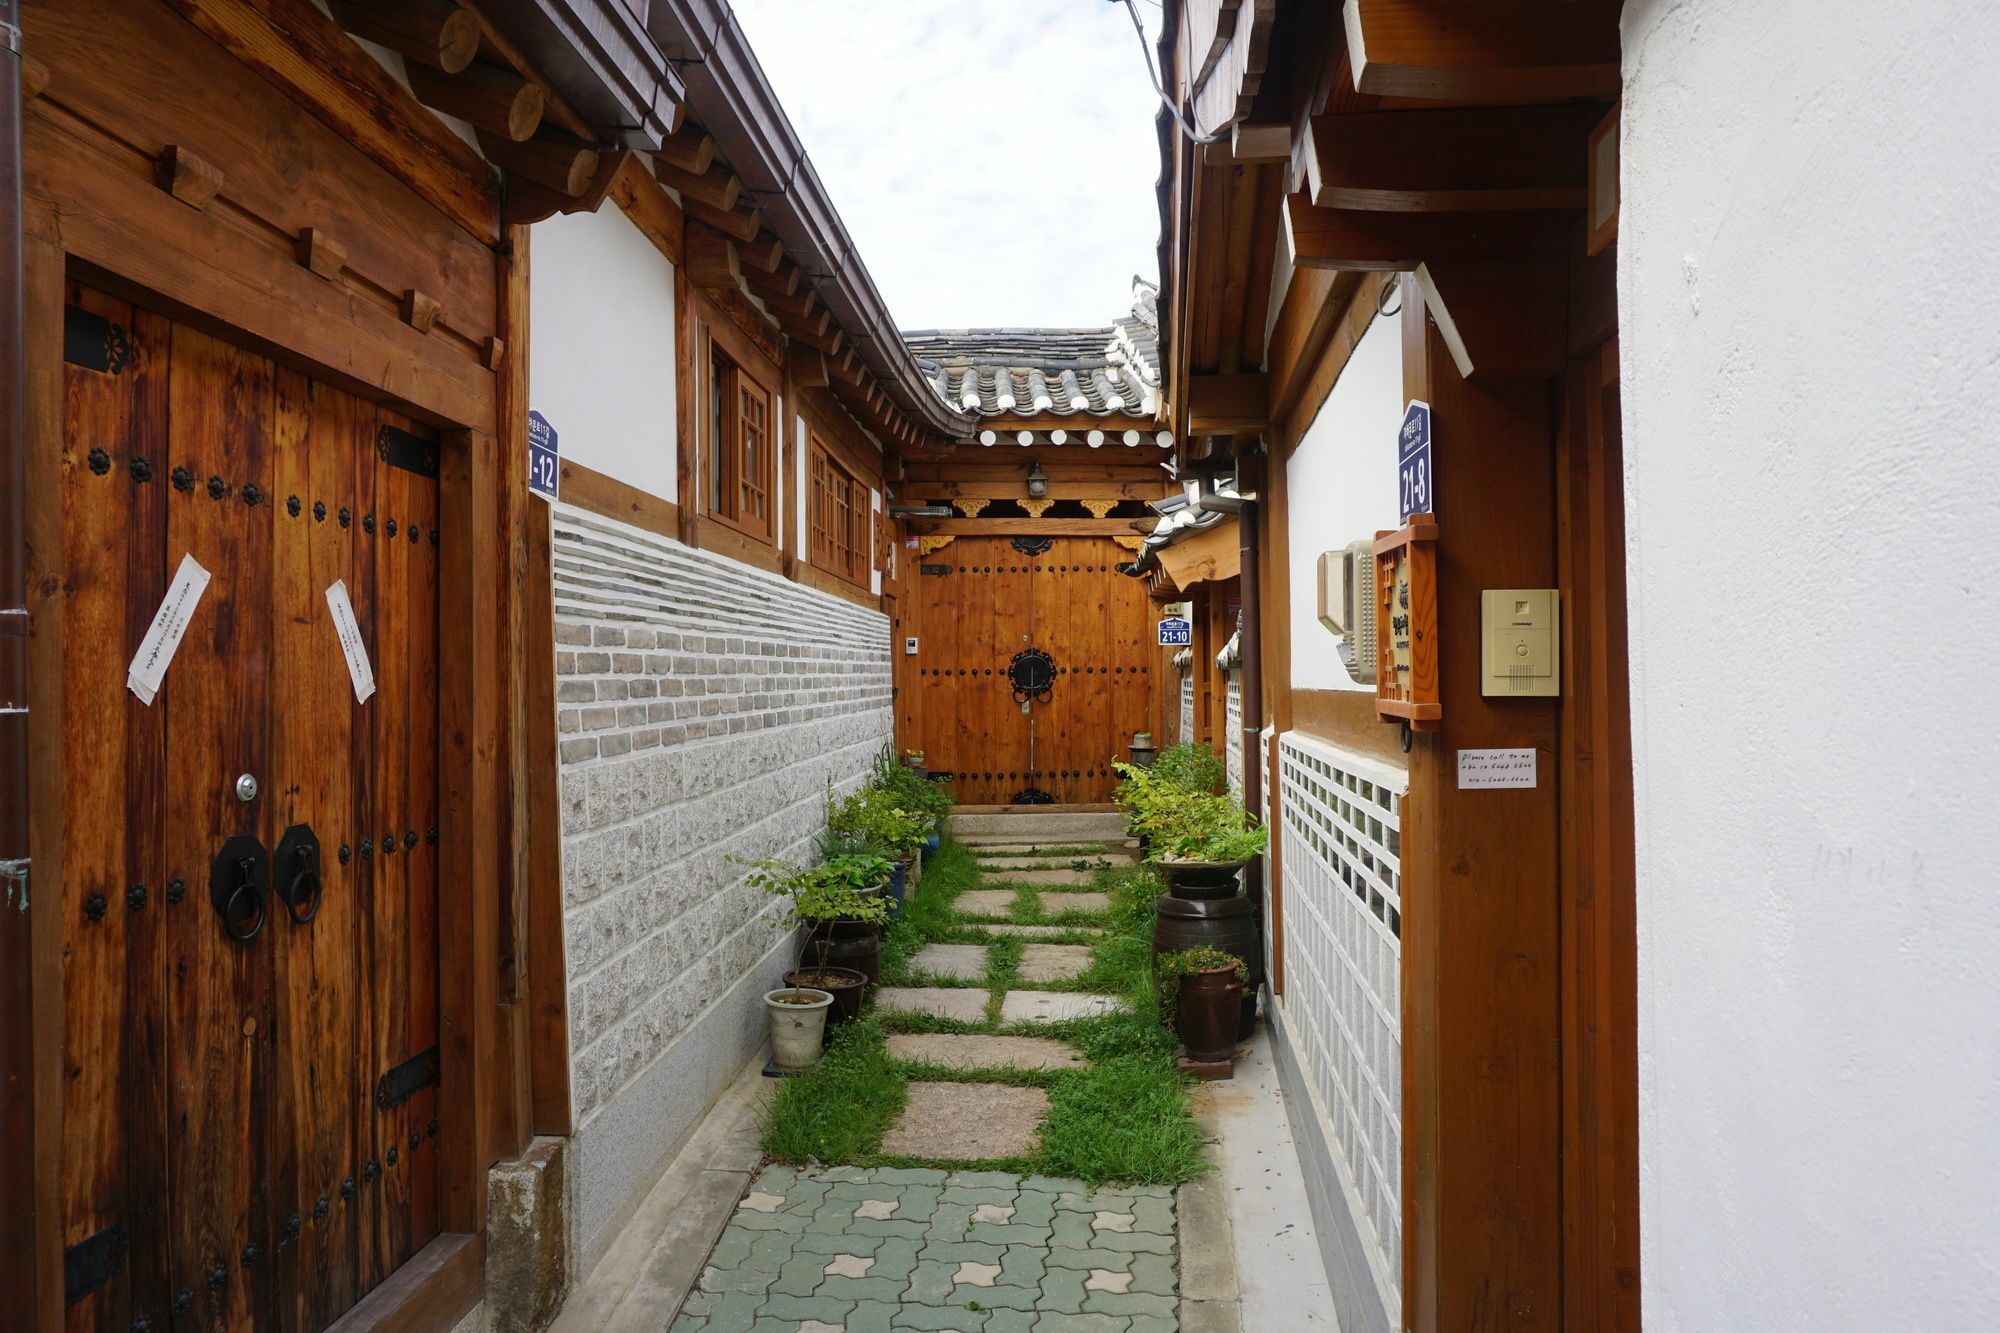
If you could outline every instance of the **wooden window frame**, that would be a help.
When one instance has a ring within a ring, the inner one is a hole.
[[[815,432],[809,434],[810,461],[808,474],[809,564],[864,589],[870,585],[874,564],[874,514],[872,485],[841,457]],[[843,489],[847,497],[843,507],[839,498]]]
[[[780,438],[777,394],[768,381],[746,365],[746,359],[711,335],[702,367],[704,403],[701,417],[703,474],[700,479],[704,515],[764,545],[777,544],[776,463]],[[761,413],[761,424],[745,424],[744,401],[754,401]],[[750,458],[752,430],[760,431],[760,447]]]

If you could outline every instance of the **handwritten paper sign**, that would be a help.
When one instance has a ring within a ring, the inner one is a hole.
[[[1537,751],[1532,748],[1516,749],[1462,749],[1458,751],[1458,779],[1458,789],[1528,789],[1537,787]]]
[[[189,553],[185,555],[128,668],[128,688],[148,706],[152,704],[212,576]]]
[[[326,589],[325,595],[358,704],[365,703],[377,690],[364,639],[344,580],[337,580]]]

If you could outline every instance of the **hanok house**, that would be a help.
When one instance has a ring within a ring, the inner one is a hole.
[[[966,805],[1090,804],[1108,801],[1117,780],[1110,764],[1127,756],[1136,734],[1155,730],[1166,697],[1154,619],[1143,592],[1120,574],[1158,519],[1149,502],[1170,491],[1171,434],[1159,429],[1156,292],[1136,281],[1134,308],[1107,328],[916,331],[904,337],[943,398],[980,417],[979,446],[908,454],[894,509],[906,530],[894,603],[899,735]]]
[[[26,588],[26,639],[10,612],[0,807],[10,911],[0,914],[0,1086],[5,1086],[0,1265],[20,1322],[40,1328],[449,1328],[488,1292],[495,1327],[535,1327],[615,1235],[672,1151],[763,1037],[757,1003],[787,945],[725,858],[807,854],[828,792],[852,786],[895,731],[890,632],[903,538],[886,510],[906,452],[936,458],[976,420],[943,400],[900,339],[725,4],[626,6],[596,1],[35,0],[21,17],[19,123],[24,270],[7,459],[6,604]],[[531,405],[562,455],[558,501],[527,489]]]

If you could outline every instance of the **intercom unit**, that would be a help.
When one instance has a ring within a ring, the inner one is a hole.
[[[1378,653],[1377,648],[1375,566],[1372,540],[1351,542],[1344,550],[1323,552],[1318,559],[1319,579],[1318,619],[1327,629],[1342,637],[1336,651],[1351,678],[1357,683],[1370,684],[1376,680]]]
[[[1489,696],[1544,697],[1560,695],[1559,644],[1560,593],[1554,589],[1488,589],[1482,591],[1482,694]]]

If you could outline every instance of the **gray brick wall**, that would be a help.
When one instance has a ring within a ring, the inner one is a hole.
[[[881,614],[731,561],[558,505],[554,549],[564,888],[575,1103],[580,1128],[605,1111],[777,943],[774,902],[746,886],[730,857],[807,856],[822,826],[826,784],[851,791],[892,731],[889,624]]]

